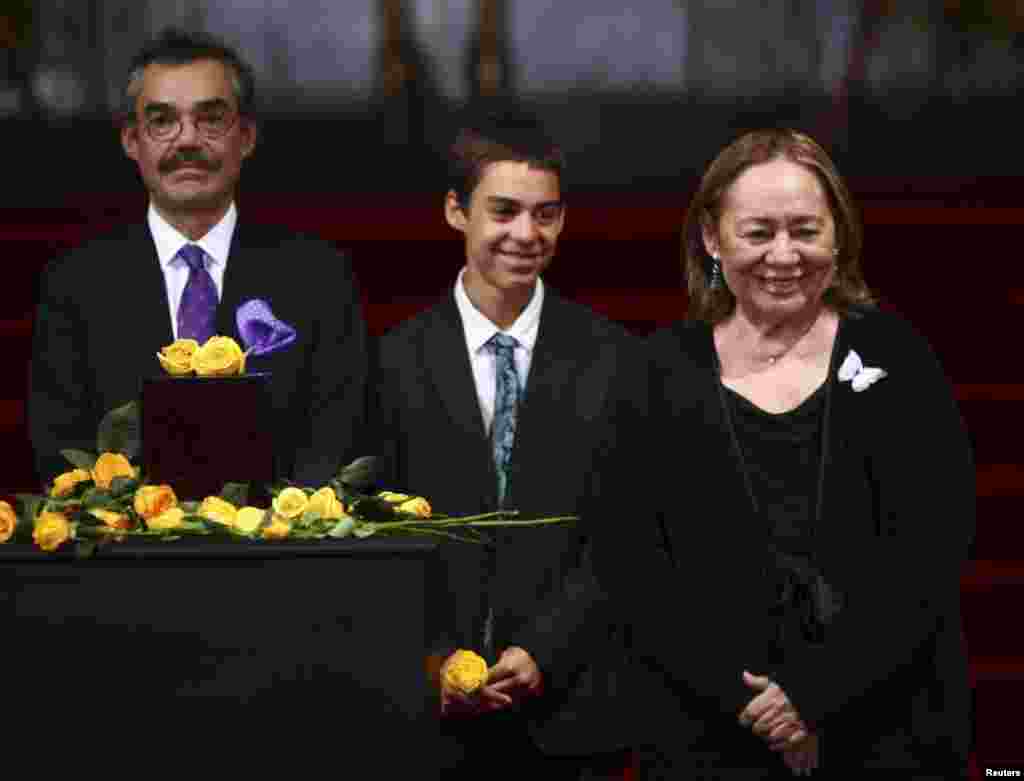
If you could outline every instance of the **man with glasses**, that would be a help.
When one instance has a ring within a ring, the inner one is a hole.
[[[30,431],[40,479],[46,481],[67,468],[59,452],[67,447],[94,451],[97,426],[105,413],[138,397],[141,377],[161,373],[154,354],[177,338],[193,338],[201,344],[211,335],[230,336],[241,343],[235,313],[243,302],[262,300],[276,319],[294,330],[296,339],[283,350],[249,356],[247,371],[270,371],[276,472],[311,485],[327,479],[344,459],[353,457],[363,413],[367,364],[365,327],[349,261],[324,242],[240,220],[234,196],[243,161],[252,154],[257,140],[252,69],[234,51],[212,37],[169,30],[145,46],[130,64],[120,140],[128,157],[135,161],[150,195],[146,225],[131,225],[91,242],[51,265],[44,274],[34,337],[29,408]]]

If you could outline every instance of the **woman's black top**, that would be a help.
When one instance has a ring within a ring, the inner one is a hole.
[[[795,642],[822,643],[825,626],[837,606],[836,597],[814,565],[814,530],[822,441],[822,431],[827,385],[826,381],[794,409],[778,414],[765,411],[738,393],[723,385],[742,458],[740,467],[748,472],[750,490],[754,493],[758,518],[763,519],[771,543],[768,555],[768,587],[773,590],[776,618],[776,654],[784,654],[787,646]]]
[[[765,411],[726,386],[727,396],[745,466],[749,472],[752,489],[757,499],[759,514],[769,526],[769,532],[781,550],[796,555],[806,555],[812,552],[813,523],[821,449],[821,435],[826,384],[822,384],[797,407],[787,412],[776,414]]]

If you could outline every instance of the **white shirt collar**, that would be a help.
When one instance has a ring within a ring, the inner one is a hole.
[[[177,254],[186,243],[194,243],[166,221],[150,202],[147,218],[150,230],[154,241],[161,266],[165,267],[175,260]],[[233,201],[222,219],[205,235],[196,242],[204,251],[214,264],[226,264],[234,231],[237,223],[237,210]]]
[[[521,346],[531,353],[535,345],[539,329],[540,316],[544,297],[544,287],[542,279],[538,277],[534,292],[528,304],[513,324],[507,329],[500,329],[477,309],[471,301],[465,289],[463,278],[466,271],[463,267],[456,282],[454,293],[457,307],[463,323],[468,350],[473,354],[479,351],[494,334],[500,331],[516,339]]]

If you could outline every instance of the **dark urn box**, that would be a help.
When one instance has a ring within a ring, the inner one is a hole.
[[[250,504],[264,499],[265,486],[273,480],[274,465],[269,385],[270,373],[256,373],[230,377],[179,377],[165,376],[143,379],[141,427],[143,473],[148,483],[171,484],[180,500],[201,500],[207,496],[220,494],[224,484],[228,482],[250,483]]]

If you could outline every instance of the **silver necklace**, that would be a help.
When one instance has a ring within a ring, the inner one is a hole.
[[[820,314],[812,320],[810,324],[790,345],[774,355],[770,355],[759,360],[767,360],[769,365],[773,365],[795,348],[797,344],[801,342],[810,332],[814,327],[820,318]]]

